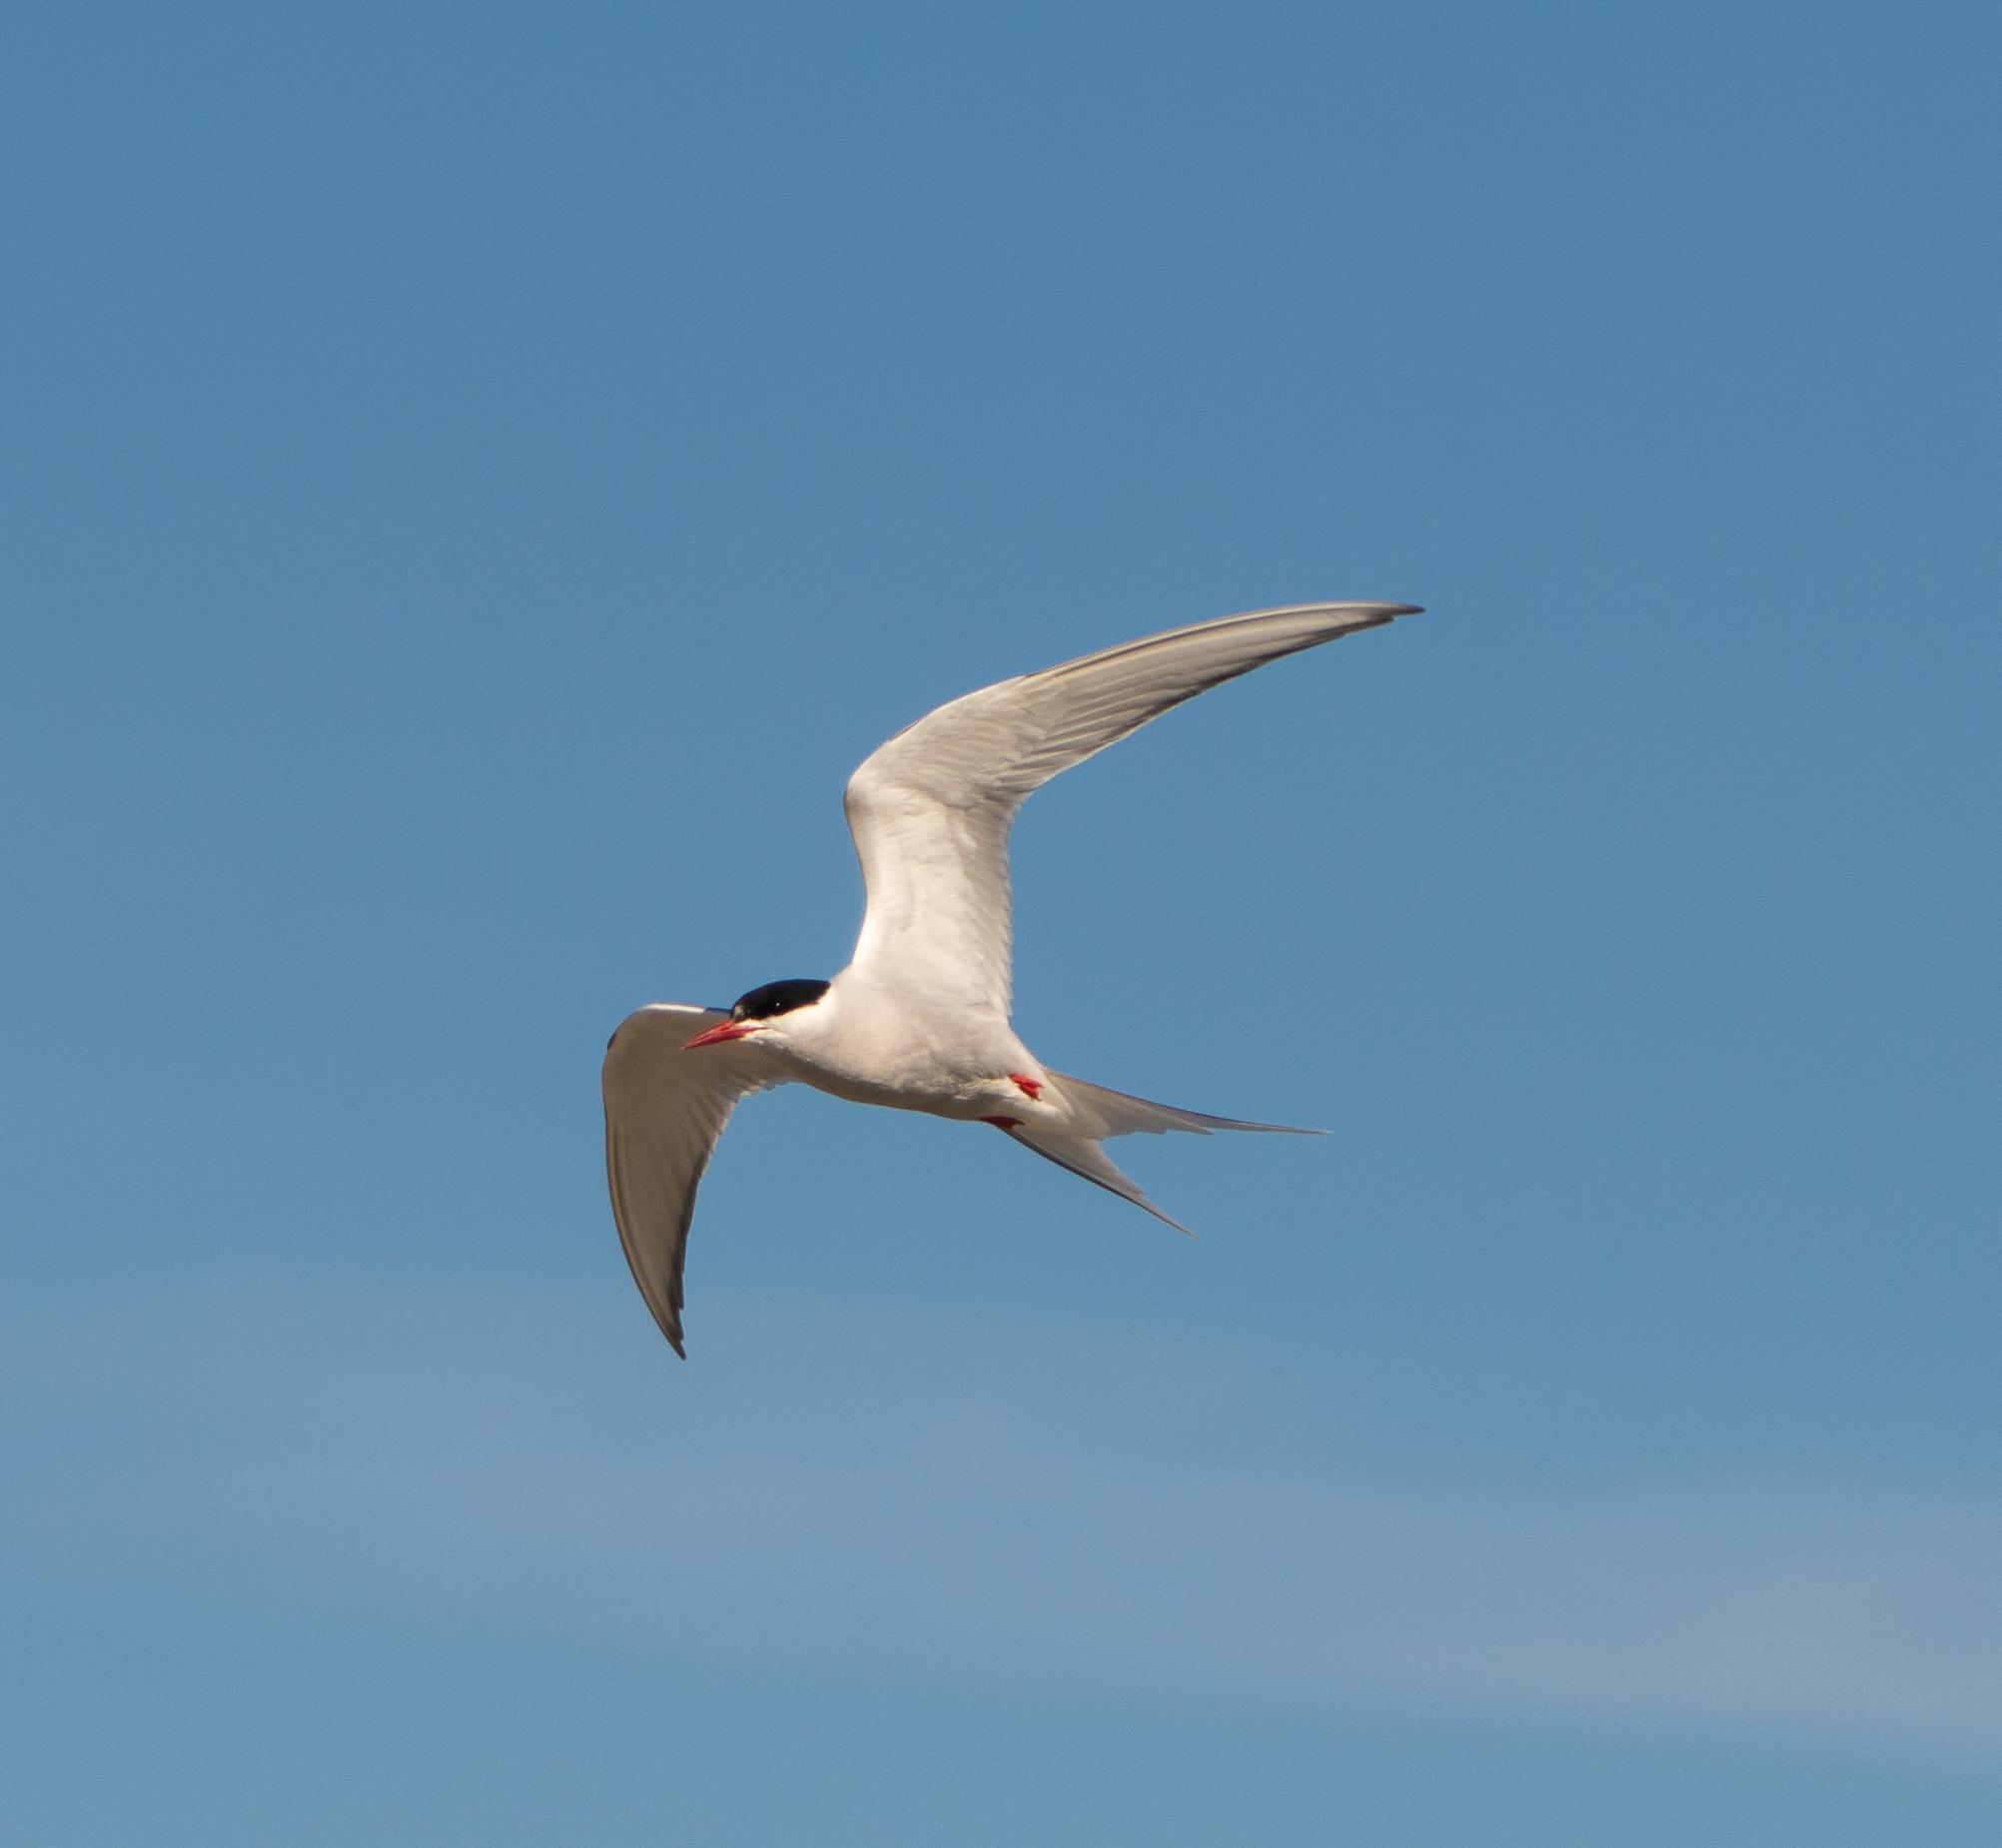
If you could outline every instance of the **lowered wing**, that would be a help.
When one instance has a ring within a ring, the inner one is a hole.
[[[685,1360],[681,1325],[683,1257],[698,1184],[731,1111],[742,1097],[785,1081],[766,1054],[738,1041],[716,1044],[689,1055],[683,1049],[688,1038],[729,1018],[723,1011],[656,1003],[627,1016],[609,1041],[602,1069],[608,1183],[615,1222],[634,1281],[665,1338]]]
[[[1354,602],[1305,605],[1244,614],[1165,632],[980,689],[937,708],[872,752],[850,779],[843,803],[865,879],[868,909],[850,968],[870,985],[898,990],[918,1001],[1007,1018],[1010,992],[1010,909],[1006,840],[1016,811],[1029,794],[1054,775],[1117,741],[1172,706],[1269,661],[1417,611],[1404,604]]]

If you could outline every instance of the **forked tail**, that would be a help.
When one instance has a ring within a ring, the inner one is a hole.
[[[1100,1141],[1127,1134],[1179,1131],[1207,1136],[1218,1129],[1248,1132],[1317,1135],[1328,1132],[1220,1118],[1143,1100],[1045,1069],[1047,1078],[1054,1080],[1070,1106],[1076,1128],[1069,1133],[1058,1133],[1036,1126],[1016,1125],[1005,1132],[1039,1155],[1125,1199],[1188,1236],[1196,1235],[1156,1207],[1138,1186],[1103,1154]]]
[[[1161,1133],[1176,1131],[1207,1135],[1217,1130],[1308,1135],[1321,1135],[1329,1132],[1216,1117],[1144,1100],[1055,1072],[1046,1073],[1057,1082],[1078,1120],[1078,1133],[1100,1140],[1133,1133]]]

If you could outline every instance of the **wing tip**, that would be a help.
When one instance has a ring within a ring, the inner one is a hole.
[[[658,1331],[679,1359],[685,1362],[687,1358],[678,1304],[663,1313],[655,1308],[642,1287],[641,1295],[653,1317]],[[635,1282],[639,1281],[635,1272]]]
[[[1413,614],[1424,613],[1424,605],[1388,604],[1370,605],[1372,613],[1354,625],[1355,630],[1388,625],[1394,621]]]
[[[1245,612],[1240,616],[1221,619],[1230,622],[1268,616],[1301,615],[1322,611],[1367,612],[1358,616],[1352,626],[1376,626],[1409,615],[1425,612],[1425,606],[1405,603],[1364,599],[1292,604]]]
[[[687,1358],[680,1315],[680,1304],[674,1303],[663,1314],[656,1310],[653,1318],[660,1333],[678,1358],[684,1362]],[[652,1303],[648,1301],[648,1308],[653,1309]]]

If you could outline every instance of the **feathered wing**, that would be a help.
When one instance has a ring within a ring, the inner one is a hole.
[[[868,909],[850,968],[874,985],[899,990],[918,1000],[1007,1017],[1010,987],[1010,930],[1007,839],[1014,815],[1028,795],[1056,774],[1107,747],[1172,706],[1274,659],[1416,611],[1404,604],[1351,602],[1307,605],[1248,613],[1157,634],[969,693],[934,710],[871,753],[847,785],[844,806],[864,875]]]
[[[728,1018],[724,1011],[660,1004],[641,1008],[622,1022],[609,1041],[601,1075],[606,1127],[607,1178],[616,1227],[635,1283],[664,1336],[682,1359],[683,1260],[698,1184],[733,1107],[744,1096],[785,1081],[766,1054],[740,1042],[724,1042],[686,1053],[686,1040]]]

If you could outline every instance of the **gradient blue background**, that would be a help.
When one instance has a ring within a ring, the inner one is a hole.
[[[1998,1251],[1998,16],[1976,4],[488,7],[83,5],[15,11],[3,31],[6,635],[0,666],[0,1201],[5,1236],[0,1830],[24,1844],[835,1844],[1985,1845],[2002,1838],[2002,1267]],[[1329,1142],[1126,1142],[1120,1159],[1204,1239],[1192,1244],[994,1137],[784,1091],[731,1126],[697,1217],[685,1368],[660,1343],[625,1277],[602,1196],[595,1066],[610,1026],[646,999],[709,1001],[844,961],[860,907],[837,791],[872,745],[946,696],[1141,632],[1263,604],[1347,595],[1415,600],[1430,613],[1225,687],[1038,795],[1017,832],[1020,1027],[1059,1068],[1199,1109],[1333,1126]]]

